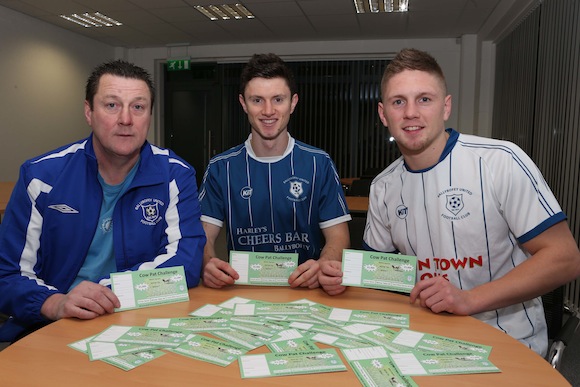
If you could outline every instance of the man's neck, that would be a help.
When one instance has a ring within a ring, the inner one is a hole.
[[[440,137],[435,142],[431,144],[430,148],[422,150],[414,154],[403,154],[405,162],[410,169],[414,171],[424,170],[434,166],[438,163],[444,150],[450,135],[447,131],[444,131]]]
[[[262,138],[254,133],[252,133],[252,137],[250,142],[252,149],[254,153],[257,157],[274,157],[283,155],[287,148],[289,141],[289,136],[286,131],[275,138],[270,140]]]
[[[117,185],[122,183],[139,159],[139,154],[137,156],[131,159],[122,158],[98,157],[97,155],[98,169],[99,173],[107,185]]]

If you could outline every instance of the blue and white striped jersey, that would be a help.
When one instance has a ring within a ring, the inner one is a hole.
[[[519,245],[538,235],[551,226],[567,218],[534,162],[517,146],[509,142],[467,135],[448,129],[450,135],[445,149],[438,163],[429,169],[417,171],[409,171],[401,157],[375,178],[371,186],[369,210],[364,240],[367,246],[374,250],[390,252],[395,251],[418,257],[418,280],[442,275],[457,287],[466,290],[499,278],[527,259],[530,255]],[[527,302],[474,316],[508,333],[541,354],[547,351],[546,324],[541,299],[537,298]]]
[[[333,162],[326,152],[295,140],[290,136],[286,151],[280,157],[258,158],[251,148],[251,134],[246,142],[212,158],[206,170],[200,192],[200,201],[202,209],[202,221],[227,229],[228,250],[266,252],[299,253],[299,264],[311,258],[317,259],[322,249],[321,229],[351,220],[346,204],[339,177]]]

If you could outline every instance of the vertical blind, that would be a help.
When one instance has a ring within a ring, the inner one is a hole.
[[[343,60],[287,62],[296,77],[299,101],[289,125],[289,130],[296,139],[320,148],[328,152],[336,164],[340,177],[358,177],[370,170],[376,171],[383,169],[400,155],[395,143],[390,141],[388,130],[381,123],[376,110],[380,99],[380,82],[387,60]],[[223,119],[223,149],[242,143],[247,138],[249,131],[247,119],[238,102],[240,72],[244,64],[229,63],[220,65],[222,77]]]
[[[544,0],[514,31],[497,45],[493,125],[493,136],[510,140],[521,146],[537,164],[568,217],[568,222],[577,243],[580,239],[579,179],[580,175],[580,106],[580,0]],[[565,304],[575,311],[580,311],[580,278],[566,286]]]

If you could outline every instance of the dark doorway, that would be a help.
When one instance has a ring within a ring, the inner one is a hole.
[[[171,149],[194,167],[197,174],[197,183],[199,188],[206,167],[210,159],[216,152],[221,151],[220,141],[221,125],[221,90],[216,78],[216,64],[199,64],[191,71],[165,71],[165,93],[164,146]]]

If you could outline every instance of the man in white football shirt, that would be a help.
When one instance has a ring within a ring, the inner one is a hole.
[[[369,208],[364,239],[365,247],[371,250],[418,256],[418,280],[409,298],[436,313],[445,312],[461,315],[472,315],[509,334],[543,356],[547,350],[547,328],[540,296],[580,276],[580,253],[559,205],[535,164],[520,148],[509,142],[461,134],[444,126],[451,112],[451,96],[447,94],[445,79],[437,61],[428,53],[413,49],[404,49],[386,67],[381,84],[382,100],[378,107],[380,119],[395,139],[402,155],[374,179],[371,187]],[[319,281],[329,294],[342,293],[340,265],[328,263],[322,266]]]
[[[299,253],[298,267],[290,276],[288,281],[291,287],[318,287],[319,262],[327,260],[341,260],[342,250],[350,245],[347,221],[351,220],[334,163],[326,152],[296,140],[288,132],[288,123],[298,101],[295,82],[291,71],[279,57],[273,54],[258,54],[253,56],[242,71],[239,100],[248,117],[252,132],[245,142],[212,158],[205,173],[200,193],[202,212],[201,219],[207,238],[204,254],[203,280],[206,286],[218,288],[234,284],[239,275],[229,263],[216,256],[215,242],[222,227],[226,229],[229,250],[263,252]]]

